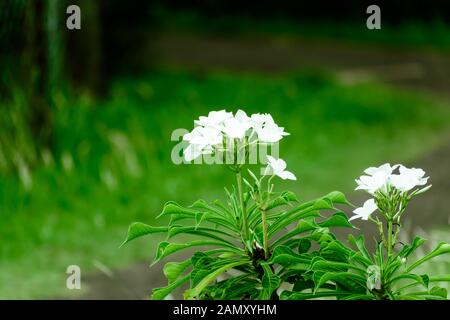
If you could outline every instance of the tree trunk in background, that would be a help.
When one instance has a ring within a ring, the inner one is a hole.
[[[27,17],[26,21],[27,41],[26,45],[28,66],[24,66],[23,72],[28,78],[29,87],[24,89],[28,91],[27,100],[30,110],[30,129],[38,150],[43,147],[48,147],[51,143],[51,131],[52,126],[51,119],[52,114],[48,96],[49,88],[49,76],[48,37],[46,25],[46,21],[47,1],[27,1]]]
[[[65,29],[66,43],[65,62],[66,70],[74,85],[79,88],[88,90],[93,94],[105,92],[105,85],[102,55],[103,51],[103,44],[101,34],[100,12],[103,1],[82,0],[76,1],[65,1],[65,8],[72,3],[78,5],[81,9],[81,30],[69,30]],[[61,24],[65,27],[65,21]]]

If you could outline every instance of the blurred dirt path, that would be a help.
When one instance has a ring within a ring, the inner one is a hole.
[[[198,70],[219,69],[268,73],[276,73],[291,72],[301,68],[319,68],[334,71],[342,82],[352,84],[373,79],[409,90],[420,90],[444,99],[450,98],[450,56],[423,50],[405,50],[374,46],[347,45],[342,43],[323,42],[301,39],[296,40],[265,38],[215,38],[184,35],[166,36],[153,40],[148,52],[154,52],[153,63]],[[450,196],[450,137],[442,148],[424,156],[412,165],[423,168],[432,177],[430,181],[433,185],[432,191],[416,198],[408,213],[413,226],[419,226],[424,229],[449,223],[449,210],[446,204]],[[91,290],[81,299],[148,299],[151,288],[166,285],[160,264],[150,269],[147,262],[142,262],[125,269],[106,274],[102,273],[89,275],[85,280]],[[360,199],[352,199],[356,204],[365,199],[362,194]],[[368,225],[360,224],[362,229]]]
[[[414,90],[418,89],[431,93],[450,97],[450,51],[445,54],[429,50],[392,48],[384,46],[356,44],[333,41],[323,41],[307,39],[294,39],[290,38],[238,37],[203,36],[184,34],[164,34],[163,38],[155,38],[148,50],[152,52],[157,64],[164,64],[183,68],[214,69],[274,73],[292,72],[302,68],[320,68],[335,72],[342,81],[350,84],[375,79],[391,84]]]

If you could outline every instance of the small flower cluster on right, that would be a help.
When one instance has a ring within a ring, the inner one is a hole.
[[[426,186],[429,177],[425,177],[425,171],[419,168],[408,168],[400,164],[392,165],[387,163],[377,167],[368,167],[360,178],[355,180],[358,185],[355,190],[364,190],[374,197],[367,200],[362,207],[358,208],[353,211],[354,215],[349,219],[352,220],[360,218],[363,220],[368,220],[373,212],[378,209],[386,218],[392,220],[399,219],[410,199],[416,195],[424,192],[429,189],[431,185]],[[426,187],[418,188],[422,186]]]

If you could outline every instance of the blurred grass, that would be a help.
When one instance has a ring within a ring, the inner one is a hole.
[[[176,165],[171,162],[171,151],[176,142],[170,141],[171,132],[177,128],[192,128],[193,120],[209,111],[224,108],[234,112],[240,107],[249,112],[270,112],[278,123],[293,135],[284,138],[279,153],[288,162],[288,168],[300,178],[298,182],[279,182],[278,189],[290,188],[303,200],[335,190],[351,191],[356,177],[363,168],[385,162],[409,162],[436,146],[450,119],[450,108],[428,97],[390,90],[374,83],[349,87],[341,85],[326,75],[309,73],[273,77],[250,74],[167,72],[159,71],[139,79],[119,78],[112,87],[110,97],[103,101],[95,101],[87,95],[82,95],[74,102],[65,95],[55,95],[55,146],[52,154],[46,156],[46,164],[32,172],[31,188],[26,189],[16,176],[2,176],[0,183],[0,298],[40,298],[81,294],[65,289],[66,267],[71,264],[78,264],[84,272],[95,272],[98,262],[112,268],[124,267],[137,260],[150,258],[156,239],[148,238],[118,249],[129,223],[138,220],[153,224],[165,201],[172,200],[187,204],[200,197],[210,199],[223,196],[223,186],[233,183],[232,175],[222,166]]]

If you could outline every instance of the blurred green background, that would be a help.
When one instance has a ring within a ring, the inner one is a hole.
[[[431,175],[432,190],[418,201],[408,218],[409,234],[422,233],[432,241],[449,241],[449,211],[444,207],[449,195],[450,43],[449,5],[444,2],[432,8],[425,8],[414,1],[404,8],[394,4],[382,4],[382,30],[368,30],[365,24],[367,3],[354,1],[324,5],[282,1],[273,6],[268,0],[255,5],[220,1],[196,1],[190,6],[181,1],[128,1],[4,0],[0,7],[0,299],[56,298],[144,298],[153,287],[165,283],[160,268],[147,269],[157,238],[149,238],[119,249],[129,223],[138,220],[152,224],[164,204],[168,199],[187,204],[199,198],[211,200],[222,195],[224,186],[234,182],[222,166],[177,165],[171,162],[171,151],[178,141],[171,141],[171,133],[178,128],[192,129],[194,119],[212,110],[225,109],[230,111],[269,112],[291,135],[281,142],[280,154],[299,178],[296,183],[279,183],[278,189],[291,188],[303,200],[341,189],[358,205],[365,197],[354,192],[354,179],[367,167],[387,162],[421,166]],[[65,285],[67,265],[80,265],[82,272],[82,290],[68,290]],[[65,27],[68,4],[78,4],[81,9],[82,30],[69,30]],[[449,262],[444,260],[426,268],[446,273],[450,270]]]

